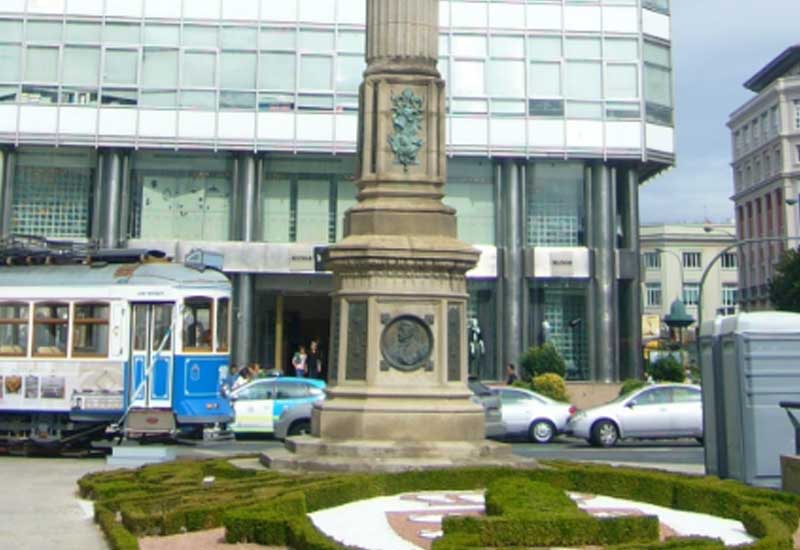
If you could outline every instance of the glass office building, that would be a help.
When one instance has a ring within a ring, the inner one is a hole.
[[[195,246],[222,252],[236,288],[237,361],[284,367],[295,345],[329,334],[331,276],[315,269],[313,250],[342,238],[344,212],[356,202],[355,170],[358,88],[364,66],[365,0],[2,0],[0,8],[0,231],[69,239],[94,239],[109,247],[155,247],[179,259]],[[639,298],[638,185],[674,162],[673,97],[668,0],[442,0],[439,70],[447,81],[449,175],[446,202],[458,210],[459,237],[482,250],[480,265],[469,274],[473,372],[485,379],[501,379],[504,366],[529,345],[551,340],[567,359],[570,379],[593,381],[614,381],[638,370]]]

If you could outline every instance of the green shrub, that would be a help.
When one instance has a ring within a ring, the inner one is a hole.
[[[100,526],[109,543],[111,550],[139,550],[139,546],[137,538],[120,524],[116,522],[116,518],[114,513],[100,505],[95,508],[95,520]]]
[[[546,373],[533,378],[531,385],[532,390],[557,401],[568,403],[569,399],[565,382],[561,376],[553,373]]]
[[[683,367],[680,362],[671,356],[666,356],[661,358],[650,366],[649,373],[655,381],[662,382],[683,382],[685,379],[685,372]]]
[[[563,378],[566,373],[566,364],[552,343],[547,342],[540,346],[531,348],[522,354],[519,361],[521,366],[523,378],[528,380],[547,373],[553,373],[558,375]]]
[[[619,392],[619,396],[626,395],[632,393],[637,390],[646,386],[648,384],[644,381],[639,379],[626,379],[622,384]]]

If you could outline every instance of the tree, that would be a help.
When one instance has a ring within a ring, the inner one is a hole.
[[[783,311],[800,312],[800,247],[796,250],[787,250],[781,257],[775,268],[775,274],[769,284],[770,300],[775,308]]]
[[[656,382],[683,382],[685,379],[685,372],[683,367],[678,360],[671,356],[666,356],[660,358],[650,366],[649,373]]]

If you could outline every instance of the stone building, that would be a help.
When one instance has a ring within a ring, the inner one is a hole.
[[[22,233],[74,240],[94,239],[106,246],[155,247],[179,258],[196,246],[224,253],[225,271],[234,279],[237,320],[236,361],[283,367],[297,345],[329,334],[331,277],[315,266],[315,249],[341,239],[343,214],[356,201],[354,184],[358,88],[364,66],[364,0],[5,0],[0,3],[0,138],[2,175],[0,234]],[[481,249],[481,262],[468,276],[472,372],[484,379],[501,379],[504,366],[529,345],[550,339],[566,358],[573,380],[614,381],[638,370],[640,332],[638,186],[675,162],[669,0],[444,0],[441,4],[439,70],[447,81],[448,204],[458,209],[459,237]]]
[[[740,239],[762,239],[770,237],[797,237],[800,233],[798,205],[800,174],[800,46],[791,46],[764,67],[743,85],[756,94],[731,115],[728,125],[731,130],[735,203],[737,232]],[[768,283],[773,273],[773,265],[787,247],[797,247],[798,241],[753,244],[742,248],[740,266],[740,301],[747,310],[769,309]]]

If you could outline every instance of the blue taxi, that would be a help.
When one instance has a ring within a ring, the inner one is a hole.
[[[236,433],[255,433],[268,434],[273,433],[275,423],[284,410],[303,403],[310,403],[324,398],[325,382],[317,379],[290,377],[278,377],[256,379],[231,391],[230,397],[235,411],[235,422],[229,426]]]

